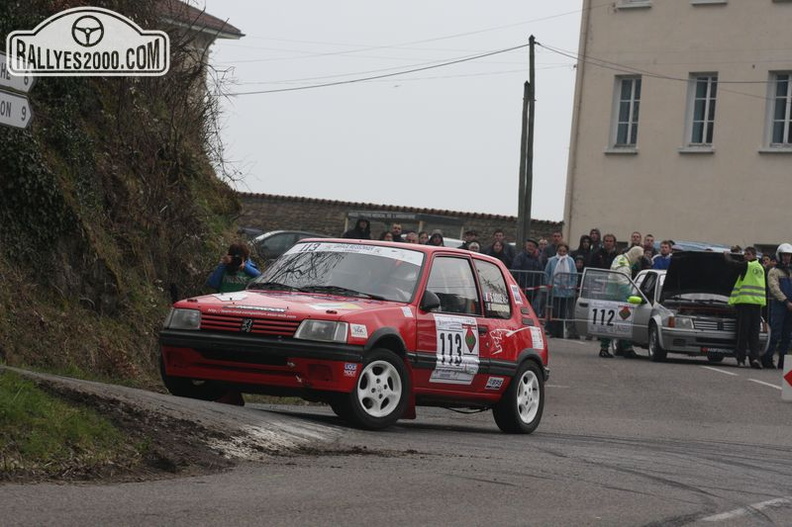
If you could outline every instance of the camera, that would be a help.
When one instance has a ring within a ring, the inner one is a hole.
[[[235,254],[228,254],[231,256],[231,260],[226,266],[226,272],[233,275],[239,270],[242,264],[243,260],[242,256]]]

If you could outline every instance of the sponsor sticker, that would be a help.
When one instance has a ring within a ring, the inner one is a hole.
[[[310,307],[316,310],[359,310],[363,308],[359,305],[351,302],[330,302],[326,303],[312,304]]]
[[[345,363],[344,366],[344,376],[353,377],[355,376],[357,372],[358,364],[354,363]]]
[[[528,326],[531,336],[532,344],[534,348],[544,348],[545,344],[544,338],[544,334],[541,328],[536,327],[532,326]]]
[[[522,304],[522,297],[520,293],[520,289],[518,285],[512,284],[510,286],[513,298],[514,298],[516,304]]]
[[[485,389],[490,390],[498,390],[502,387],[504,380],[502,377],[489,377],[485,386]]]
[[[229,293],[219,293],[212,295],[220,301],[225,302],[235,301],[242,300],[248,297],[248,294],[243,292],[233,292]]]
[[[401,310],[406,318],[412,318],[413,316],[413,314],[411,308],[407,306],[402,306]]]
[[[362,324],[351,324],[350,327],[351,332],[351,336],[357,338],[368,338],[368,335],[366,326]]]
[[[436,340],[436,364],[430,378],[430,382],[470,385],[479,369],[479,336],[476,318],[471,317],[442,315],[435,314]]]

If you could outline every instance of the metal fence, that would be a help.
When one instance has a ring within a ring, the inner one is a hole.
[[[545,322],[545,328],[548,333],[556,337],[573,336],[577,334],[574,325],[574,306],[578,296],[581,274],[567,273],[556,273],[550,281],[544,271],[518,271],[511,271],[516,280],[525,293],[538,317]]]

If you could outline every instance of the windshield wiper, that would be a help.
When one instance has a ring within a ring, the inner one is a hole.
[[[259,282],[251,284],[247,289],[256,290],[272,290],[293,291],[297,291],[301,292],[304,291],[303,289],[293,286],[288,285],[273,281],[266,282]]]
[[[303,287],[300,291],[309,292],[316,292],[360,297],[369,298],[377,300],[385,300],[385,297],[379,295],[375,295],[339,286],[330,286],[313,285]]]

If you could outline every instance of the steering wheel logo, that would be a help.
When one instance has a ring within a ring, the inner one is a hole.
[[[98,18],[90,15],[79,17],[72,25],[72,36],[75,42],[84,47],[93,47],[101,41],[104,35],[104,26]]]

